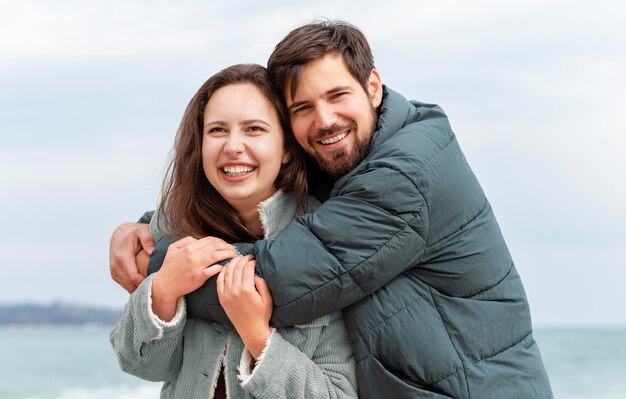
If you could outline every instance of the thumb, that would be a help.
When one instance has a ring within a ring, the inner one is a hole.
[[[138,237],[144,250],[149,254],[147,255],[151,255],[156,245],[155,241],[152,235],[149,231],[148,229],[143,229],[138,232]]]

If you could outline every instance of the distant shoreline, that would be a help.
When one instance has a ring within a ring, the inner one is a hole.
[[[59,329],[63,328],[74,329],[78,328],[85,329],[96,329],[102,327],[111,327],[119,321],[124,311],[120,308],[115,309],[109,307],[90,305],[82,305],[58,302],[44,304],[38,303],[0,303],[0,329],[6,330],[11,329]],[[575,331],[587,331],[591,330],[608,331],[626,330],[626,325],[613,324],[597,325],[584,325],[580,324],[560,325],[535,325],[533,329],[537,332],[556,332],[560,330]]]
[[[111,329],[116,323],[85,323],[83,324],[0,324],[0,331],[6,332],[11,331],[21,331],[25,332],[38,331],[99,331],[105,329]]]
[[[62,303],[41,304],[25,303],[19,304],[0,304],[0,327],[29,327],[33,328],[52,327],[61,327],[65,326],[69,327],[98,325],[101,326],[110,326],[115,324],[120,318],[122,314],[122,309],[114,310],[109,308]]]

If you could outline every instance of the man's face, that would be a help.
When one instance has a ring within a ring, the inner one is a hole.
[[[312,158],[322,170],[334,177],[339,177],[349,172],[367,155],[377,120],[376,108],[380,105],[382,98],[382,84],[377,71],[373,70],[369,77],[367,93],[345,66],[341,55],[332,53],[306,64],[302,69],[295,94],[292,99],[288,83],[285,94],[293,132],[300,145]]]

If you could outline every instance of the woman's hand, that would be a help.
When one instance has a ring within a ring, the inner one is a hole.
[[[269,321],[271,317],[273,303],[269,289],[264,280],[254,274],[256,263],[251,256],[233,258],[221,271],[217,280],[217,290],[220,303],[242,339],[247,349],[255,359],[259,357],[271,332]]]
[[[236,256],[236,251],[233,246],[220,239],[213,237],[206,237],[198,240],[192,237],[186,237],[170,245],[161,268],[155,275],[152,282],[152,305],[153,311],[161,320],[170,321],[176,313],[177,302],[179,298],[197,289],[204,284],[206,280],[220,272],[222,267],[216,263]]]

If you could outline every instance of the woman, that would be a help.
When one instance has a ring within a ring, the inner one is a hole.
[[[352,353],[340,312],[325,316],[306,324],[278,330],[269,327],[272,308],[271,295],[263,280],[254,276],[255,262],[249,257],[235,257],[235,249],[224,241],[206,236],[218,236],[230,242],[252,241],[261,238],[273,239],[300,211],[317,205],[306,197],[306,180],[303,157],[295,141],[288,133],[288,115],[264,68],[257,65],[236,65],[213,75],[198,91],[186,109],[176,140],[173,158],[164,187],[160,215],[154,219],[151,228],[157,240],[164,232],[183,238],[170,246],[161,269],[147,278],[131,296],[121,320],[110,334],[122,370],[145,379],[164,382],[161,397],[246,398],[356,398],[356,383]],[[209,278],[219,273],[217,283],[219,300],[234,327],[199,319],[186,319],[184,295],[197,289]],[[224,268],[215,263],[232,258]]]

